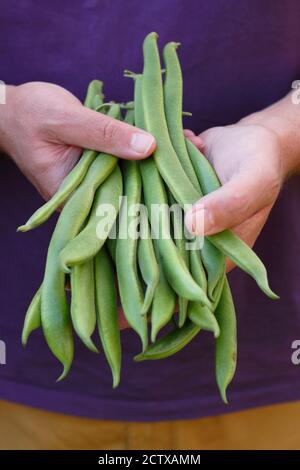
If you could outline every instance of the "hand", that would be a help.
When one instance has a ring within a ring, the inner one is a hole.
[[[186,223],[188,228],[192,233],[200,235],[201,229],[194,225],[194,216],[196,211],[204,211],[204,235],[211,235],[226,229],[231,229],[245,241],[248,245],[252,246],[260,233],[278,196],[282,184],[286,177],[287,172],[282,160],[282,154],[279,140],[275,132],[259,124],[253,124],[244,120],[234,125],[212,128],[197,136],[190,131],[185,132],[187,136],[197,146],[201,149],[216,171],[222,184],[220,189],[201,198],[186,215]],[[233,264],[228,263],[228,269],[232,268]]]
[[[133,159],[145,158],[151,154],[155,147],[155,140],[151,135],[144,131],[91,110],[84,107],[78,99],[66,90],[54,84],[38,82],[34,82],[15,87],[7,87],[7,96],[6,105],[1,107],[0,126],[0,146],[6,153],[10,155],[26,177],[30,180],[45,199],[50,198],[55,192],[64,178],[76,163],[79,158],[83,148],[89,148],[110,153],[122,158]]]

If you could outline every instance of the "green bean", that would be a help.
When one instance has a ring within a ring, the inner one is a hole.
[[[166,74],[163,88],[164,94],[164,105],[167,124],[171,141],[179,160],[186,174],[196,189],[198,190],[199,186],[195,172],[187,151],[183,132],[182,117],[182,106],[183,86],[181,69],[176,50],[180,43],[170,42],[163,48],[163,55],[166,68]]]
[[[208,331],[213,332],[215,339],[220,335],[220,329],[217,321],[214,315],[210,309],[206,306],[202,305],[198,302],[190,302],[188,308],[188,316],[191,321],[202,329]]]
[[[181,327],[183,326],[186,320],[188,313],[188,299],[182,298],[184,297],[179,297],[178,300],[178,326]]]
[[[187,150],[186,144],[183,131],[182,118],[182,99],[183,91],[181,66],[177,54],[178,43],[168,43],[165,47],[163,53],[164,59],[166,66],[166,78],[164,84],[164,99],[166,118],[172,144],[183,167],[183,168],[201,197],[202,194],[201,180],[198,181],[194,168]],[[210,299],[214,301],[214,291],[225,270],[225,256],[205,239],[202,255],[205,266],[208,276],[208,286],[207,293]],[[200,257],[194,257],[194,261],[199,264],[199,269],[202,268],[201,287],[206,284],[206,275],[202,265]],[[190,309],[193,315],[196,306]],[[210,312],[206,308],[208,316]],[[201,305],[198,309],[201,310]]]
[[[198,302],[190,302],[188,309],[188,315],[191,321],[205,330],[213,332],[215,337],[218,337],[220,332],[218,324],[212,310],[207,307],[202,305]],[[204,268],[201,259],[200,254],[198,250],[190,250],[190,258],[191,272],[196,282],[206,291],[208,285]]]
[[[154,155],[155,162],[160,173],[174,197],[182,206],[193,203],[199,199],[199,193],[194,187],[181,165],[171,142],[165,115],[162,78],[159,55],[157,45],[157,33],[151,33],[146,36],[143,44],[144,60],[144,65],[142,85],[144,113],[145,121],[145,129],[151,133],[156,138],[157,146]]]
[[[140,203],[141,195],[141,179],[137,161],[125,161],[123,166],[124,170],[123,174],[124,178],[124,194],[127,198],[127,207],[123,204],[121,208],[119,219],[119,234],[117,242],[116,255],[116,262],[117,272],[121,302],[125,316],[129,324],[138,334],[142,342],[143,351],[147,344],[147,318],[141,314],[144,302],[142,289],[137,270],[137,240],[135,236],[131,236],[128,229],[132,230],[138,227],[139,222],[137,216],[130,214],[135,206]]]
[[[182,210],[176,202],[171,193],[169,193],[169,198],[173,216],[174,240],[177,247],[187,267],[189,267],[189,257],[188,253],[186,249],[186,241],[184,235]],[[179,296],[178,301],[178,324],[181,328],[185,322],[187,317],[188,305],[188,299]]]
[[[41,325],[41,293],[42,285],[36,293],[33,298],[27,310],[24,322],[22,333],[22,342],[23,346],[25,346],[32,331],[38,329]]]
[[[112,372],[114,388],[118,386],[120,380],[121,358],[121,351],[120,332],[118,324],[117,304],[117,300],[114,277],[114,272],[112,263],[104,246],[94,259],[95,275],[95,286],[98,328],[101,341],[104,352]]]
[[[51,199],[34,212],[25,225],[19,226],[18,231],[25,232],[34,229],[49,219],[49,218],[66,200],[71,194],[80,184],[83,180],[90,166],[100,152],[88,149],[87,149],[83,151],[81,158],[75,166],[65,178],[62,183],[57,192],[53,195]],[[108,112],[109,117],[117,118],[119,117],[120,109],[118,105],[113,105]]]
[[[203,290],[196,284],[182,258],[178,249],[171,238],[169,228],[169,221],[165,210],[168,206],[166,192],[162,181],[152,158],[151,157],[140,162],[140,166],[143,183],[144,196],[148,212],[152,220],[152,209],[159,209],[157,220],[159,231],[157,242],[165,274],[170,285],[179,296],[192,300],[198,300],[210,307],[210,302]],[[143,109],[144,77],[137,74],[135,81],[135,124],[143,129],[145,128]],[[176,161],[177,157],[175,153]]]
[[[138,243],[138,262],[141,274],[144,281],[146,285],[146,289],[142,311],[142,315],[146,315],[152,304],[153,297],[159,281],[159,269],[154,250],[151,238],[148,221],[147,218],[141,225],[141,237]]]
[[[213,311],[214,313],[216,309],[220,300],[226,278],[226,272],[224,271],[223,275],[219,280],[214,291],[213,306]]]
[[[210,300],[214,301],[218,284],[223,277],[226,270],[225,257],[223,253],[219,250],[205,237],[203,245],[201,252],[201,256],[207,275],[208,284],[207,291],[208,296]]]
[[[217,308],[215,314],[220,327],[220,335],[216,341],[216,379],[223,401],[227,404],[226,390],[232,379],[235,373],[236,367],[237,351],[236,328],[236,321],[234,305],[228,282],[226,279],[220,300]]]
[[[157,335],[162,328],[170,321],[174,313],[175,308],[176,304],[176,295],[175,293],[169,284],[165,276],[161,260],[158,249],[157,244],[155,246],[155,250],[157,258],[159,270],[159,281],[154,294],[151,312],[151,341],[155,342]]]
[[[148,347],[145,352],[135,356],[134,360],[138,362],[145,360],[154,360],[166,358],[174,354],[179,351],[185,346],[198,334],[200,330],[200,326],[194,325],[191,321],[187,321],[182,328],[178,328],[172,331],[161,338],[152,345]]]
[[[71,302],[71,315],[72,323],[77,334],[86,346],[93,352],[98,352],[97,348],[91,338],[96,326],[95,296],[94,287],[94,270],[93,259],[74,267],[70,274],[72,295]]]
[[[202,288],[205,292],[206,292],[208,288],[208,284],[205,270],[203,266],[199,250],[195,249],[191,249],[189,252],[190,266],[191,272],[195,280]]]
[[[218,189],[221,185],[217,175],[207,159],[192,142],[187,139],[185,139],[187,150],[190,158],[198,179],[200,185],[203,192],[203,194],[207,194]]]
[[[124,120],[127,123],[131,125],[134,125],[135,115],[135,113],[134,108],[130,108],[128,109],[127,109]]]
[[[60,255],[61,268],[66,272],[70,271],[69,267],[82,263],[94,257],[104,244],[109,232],[113,225],[119,209],[120,199],[122,195],[122,176],[119,168],[117,165],[114,170],[96,191],[91,213],[87,224],[81,232],[65,246]],[[113,209],[114,213],[114,217],[109,212],[109,218],[106,225],[105,233],[98,233],[97,228],[99,221],[99,208],[109,204],[109,210]]]
[[[244,271],[254,278],[262,291],[270,298],[275,300],[280,298],[269,288],[267,273],[266,269],[262,262],[250,247],[232,232],[228,230],[216,234],[207,238],[221,251],[227,256]]]
[[[108,237],[106,241],[106,245],[109,253],[115,265],[116,261],[116,250],[117,240],[116,238],[112,238]]]
[[[128,322],[139,335],[142,343],[143,351],[146,347],[148,342],[147,322],[146,317],[142,319],[138,318],[138,315],[143,316],[144,300],[142,289],[137,270],[137,259],[138,241],[127,232],[126,236],[126,240],[121,239],[127,229],[133,224],[135,229],[139,226],[134,215],[132,217],[129,213],[135,205],[140,204],[142,187],[138,162],[133,161],[124,163],[126,180],[125,187],[125,196],[127,196],[127,208],[120,217],[119,233],[123,234],[117,239],[116,258],[116,262],[121,300],[125,316]],[[133,108],[129,108],[126,113],[125,118],[126,123],[134,125],[135,113]],[[128,267],[129,273],[128,279],[125,280],[127,274],[126,270]],[[123,280],[122,285],[122,295],[121,292],[120,280]],[[130,287],[134,295],[130,298]],[[122,262],[123,256],[127,260]],[[128,247],[128,253],[125,252]],[[126,283],[129,279],[129,284]]]
[[[206,185],[206,178],[202,175],[210,172],[206,171],[201,171],[201,179],[197,178],[195,171],[188,152],[184,135],[182,121],[182,99],[183,91],[181,66],[177,54],[178,43],[173,42],[166,45],[164,49],[163,54],[166,66],[166,79],[164,83],[164,100],[166,117],[170,136],[172,144],[183,167],[183,168],[201,197],[202,195],[202,185],[203,179]],[[222,277],[225,270],[225,257],[221,252],[211,245],[209,241],[205,239],[202,255],[205,266],[208,276],[208,297],[213,300],[213,292],[220,278]]]
[[[138,244],[138,259],[140,271],[147,287],[146,290],[142,310],[142,314],[146,314],[150,308],[159,279],[159,269],[154,250],[150,233],[148,221],[141,223],[141,237]],[[134,89],[135,101],[141,100],[141,75],[138,75],[131,73],[130,77],[135,79],[135,87]],[[136,125],[142,129],[144,125],[143,120],[143,113],[142,106],[134,106],[134,120]]]
[[[98,107],[103,104],[104,96],[102,91],[103,89],[103,82],[98,80],[93,80],[88,84],[87,94],[84,102],[84,106],[90,109],[94,110]]]
[[[163,101],[163,92],[161,72],[159,55],[157,45],[157,33],[150,33],[145,38],[143,47],[144,53],[143,92],[143,98],[146,128],[156,138],[157,146],[154,154],[154,158],[158,169],[166,183],[178,202],[183,206],[194,203],[202,196],[194,187],[185,173],[181,165],[173,148],[168,131],[164,110]],[[259,286],[269,297],[275,299],[279,297],[270,289],[265,268],[263,264],[256,254],[240,239],[230,231],[228,230],[211,236],[207,237],[215,246],[238,265],[242,269],[252,276],[256,281]]]
[[[60,267],[59,258],[60,253],[67,243],[77,235],[82,227],[90,211],[92,205],[95,192],[99,186],[113,170],[117,162],[117,158],[106,154],[100,154],[98,158],[94,160],[89,169],[84,180],[68,200],[63,208],[58,220],[49,245],[44,278],[41,299],[41,317],[44,334],[48,345],[50,349],[64,367],[63,372],[59,379],[65,378],[71,365],[73,357],[73,341],[69,308],[66,297],[65,288],[65,273],[61,271]]]

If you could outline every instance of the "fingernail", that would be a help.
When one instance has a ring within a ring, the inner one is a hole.
[[[212,231],[213,227],[213,221],[211,213],[203,207],[198,207],[196,206],[189,211],[186,216],[186,223],[189,230],[192,234],[200,236],[207,235]]]
[[[131,140],[131,148],[135,153],[140,154],[147,154],[147,153],[153,145],[155,140],[154,137],[148,134],[140,132],[141,133],[134,133]]]

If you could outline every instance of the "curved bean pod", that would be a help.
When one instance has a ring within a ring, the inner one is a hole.
[[[236,325],[235,309],[227,278],[225,282],[219,303],[215,312],[216,318],[220,327],[220,334],[216,341],[216,379],[223,401],[227,403],[226,391],[235,373],[236,368],[237,352]]]
[[[166,117],[172,144],[183,167],[197,191],[202,195],[202,191],[201,182],[204,178],[198,181],[193,165],[189,156],[183,131],[182,118],[182,99],[183,91],[181,66],[177,54],[178,43],[168,43],[164,48],[163,53],[166,69],[166,78],[164,84],[164,98]],[[198,270],[201,270],[202,277],[199,280],[202,288],[206,284],[208,297],[214,301],[214,291],[225,271],[225,258],[223,254],[212,245],[208,240],[204,240],[204,246],[201,253],[208,277],[208,284],[206,281],[206,274],[203,268],[200,256],[194,257],[194,262],[198,263]],[[198,305],[198,311],[207,310],[207,316],[212,319],[214,325],[216,322],[209,309],[201,309],[201,305]],[[196,306],[190,308],[191,315],[194,317]]]
[[[142,314],[146,314],[151,305],[155,291],[159,281],[160,271],[156,257],[151,237],[148,221],[147,220],[146,224],[141,226],[141,237],[138,246],[138,255],[139,267],[144,281],[147,286],[144,299],[144,303],[142,309]],[[144,129],[144,125],[143,108],[141,103],[142,95],[142,74],[135,74],[131,73],[130,77],[135,79],[134,94],[135,105],[134,110],[134,124],[140,128]],[[143,163],[144,162],[140,162],[140,169]]]
[[[95,296],[94,287],[94,268],[93,261],[90,260],[82,264],[74,266],[70,274],[72,296],[71,301],[71,317],[73,326],[77,334],[86,346],[89,349],[93,352],[98,352],[98,350],[91,338],[96,326]]]
[[[188,253],[186,249],[186,241],[184,235],[184,227],[183,229],[184,219],[181,209],[176,202],[171,193],[169,193],[170,205],[172,209],[173,221],[174,237],[174,241],[188,269],[189,267],[189,257]],[[182,327],[186,320],[188,311],[188,299],[179,296],[178,301],[178,326]]]
[[[124,173],[124,194],[127,198],[127,207],[123,204],[120,211],[119,220],[119,232],[116,250],[116,264],[121,302],[125,316],[129,324],[138,334],[142,342],[143,351],[145,350],[148,341],[147,322],[146,316],[141,314],[144,301],[142,289],[137,270],[137,238],[129,236],[128,229],[137,228],[138,221],[136,216],[128,214],[133,206],[139,204],[141,199],[141,179],[137,161],[125,161],[123,163]]]
[[[164,100],[166,117],[171,141],[178,157],[186,173],[189,177],[194,186],[201,196],[203,192],[201,182],[205,182],[205,188],[207,187],[206,178],[207,168],[205,174],[202,167],[201,175],[201,179],[198,180],[188,152],[184,135],[182,121],[182,99],[183,91],[181,66],[177,54],[178,43],[171,42],[164,47],[163,54],[166,67],[166,78],[164,84]],[[218,250],[207,240],[205,240],[202,255],[208,276],[208,289],[207,293],[210,299],[214,300],[214,291],[225,270],[225,256]],[[210,187],[210,192],[215,188]]]
[[[103,88],[103,82],[98,80],[93,80],[89,83],[86,96],[84,103],[84,106],[90,109],[96,110],[94,109],[96,109],[103,104],[104,99]]]
[[[155,342],[157,335],[162,328],[170,321],[174,313],[176,304],[176,295],[166,279],[157,246],[155,250],[157,257],[159,269],[159,281],[154,294],[151,312],[151,341]]]
[[[87,224],[81,232],[65,246],[60,255],[61,268],[66,272],[70,272],[69,267],[82,263],[94,257],[101,248],[107,238],[108,234],[114,223],[119,210],[120,198],[122,195],[122,178],[121,171],[117,165],[114,170],[96,191],[91,213]],[[97,232],[97,226],[99,222],[98,208],[104,204],[109,204],[113,209],[115,214],[115,218],[110,217],[104,234],[101,233],[101,238]]]
[[[116,249],[117,239],[115,238],[110,238],[108,237],[106,241],[106,245],[109,253],[114,263],[116,263]]]
[[[190,302],[188,309],[188,316],[192,322],[200,327],[205,330],[213,332],[215,337],[218,337],[220,333],[220,330],[217,322],[212,310],[207,307],[202,305],[198,302]],[[201,259],[200,254],[198,250],[190,250],[190,258],[191,272],[194,278],[199,285],[206,291],[208,285],[204,268]]]
[[[154,360],[166,358],[178,352],[192,340],[200,331],[200,327],[194,324],[191,321],[187,321],[183,327],[172,331],[164,336],[148,348],[145,352],[138,355],[134,357],[134,361],[139,362],[145,360]]]
[[[32,331],[38,329],[41,325],[41,293],[42,285],[40,287],[34,296],[27,310],[24,322],[22,333],[22,342],[23,346],[26,346],[29,337]]]
[[[166,69],[165,78],[163,87],[164,97],[164,106],[167,124],[171,141],[180,162],[186,174],[196,189],[199,190],[199,183],[187,151],[183,132],[182,117],[182,100],[183,92],[182,73],[176,50],[180,44],[175,42],[171,42],[166,44],[163,50],[163,56]]]
[[[207,293],[210,300],[214,302],[215,300],[217,288],[219,284],[223,278],[226,271],[225,258],[223,252],[218,249],[205,237],[204,240],[203,247],[201,251],[201,258],[207,274]]]
[[[208,284],[206,274],[204,267],[202,263],[200,251],[198,250],[193,249],[189,251],[190,269],[194,279],[202,288],[206,293],[208,286]]]
[[[159,280],[160,273],[153,246],[150,232],[149,227],[148,220],[145,220],[141,227],[141,237],[138,243],[138,262],[141,274],[144,281],[146,285],[146,289],[142,311],[142,315],[146,315],[151,306],[152,302]]]
[[[145,129],[149,132],[156,138],[157,146],[154,155],[154,160],[161,175],[174,197],[182,206],[193,203],[199,199],[199,193],[194,187],[179,161],[171,141],[168,128],[165,114],[162,78],[159,54],[157,46],[157,33],[151,33],[146,36],[143,44],[144,64],[142,86],[145,125]]]
[[[113,388],[117,387],[120,380],[121,358],[121,351],[120,332],[118,323],[117,304],[117,297],[116,292],[113,266],[104,246],[94,259],[95,277],[95,287],[98,329],[103,349],[111,370],[113,378]]]
[[[208,237],[208,238],[213,244],[216,247],[232,260],[233,262],[254,279],[262,291],[270,298],[274,300],[279,299],[279,296],[270,289],[268,282],[268,278],[266,268],[260,259],[250,247],[233,232],[227,230]]]
[[[198,302],[190,302],[188,308],[188,316],[191,321],[196,325],[197,325],[202,329],[208,331],[213,332],[215,339],[220,335],[220,329],[217,321],[215,316],[209,308],[203,305]]]
[[[191,161],[201,188],[203,193],[203,194],[207,194],[218,189],[221,185],[219,179],[210,163],[207,159],[193,143],[187,139],[185,139],[186,147]]]

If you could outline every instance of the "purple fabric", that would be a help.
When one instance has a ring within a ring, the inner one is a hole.
[[[40,333],[33,334],[26,349],[22,348],[20,340],[25,309],[42,278],[47,247],[55,220],[28,234],[18,234],[14,231],[41,203],[41,199],[11,161],[0,158],[0,199],[2,203],[0,242],[1,275],[0,304],[0,338],[7,343],[7,365],[0,367],[0,398],[56,411],[88,417],[139,421],[192,418],[300,398],[300,369],[290,363],[291,344],[300,332],[300,265],[299,260],[300,232],[299,213],[300,191],[299,178],[292,178],[284,189],[256,246],[256,250],[268,268],[271,286],[281,297],[281,301],[274,302],[265,297],[249,277],[237,269],[230,277],[237,309],[239,354],[237,373],[229,392],[230,406],[222,405],[214,378],[214,341],[211,334],[203,332],[187,347],[174,357],[162,361],[134,364],[131,359],[140,347],[136,335],[130,331],[123,332],[123,369],[121,385],[117,390],[111,390],[111,377],[103,355],[93,355],[77,341],[74,365],[66,381],[55,383],[61,369],[50,353]],[[1,80],[15,84],[37,80],[58,83],[83,99],[87,84],[93,78],[103,79],[108,99],[127,100],[132,97],[132,82],[122,78],[123,69],[142,70],[141,44],[146,33],[156,29],[160,36],[160,44],[170,40],[182,41],[180,52],[185,80],[184,108],[194,114],[185,124],[198,132],[212,126],[232,123],[247,114],[271,104],[289,91],[292,81],[300,78],[300,4],[296,1],[283,2],[279,0],[245,0],[241,2],[230,0],[197,0],[105,1],[87,0],[79,2],[53,0],[45,2],[2,0],[0,14],[1,21],[0,36]]]

